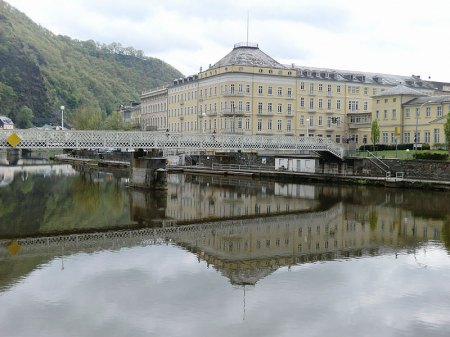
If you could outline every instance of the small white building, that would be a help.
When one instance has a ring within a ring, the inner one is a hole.
[[[9,130],[14,129],[14,124],[12,120],[8,117],[2,116],[0,116],[0,129]]]
[[[275,169],[278,170],[297,172],[304,172],[315,173],[316,169],[318,166],[318,158],[275,158]]]

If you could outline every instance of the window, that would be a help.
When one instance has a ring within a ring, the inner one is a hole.
[[[277,108],[277,112],[280,113],[282,113],[282,105],[283,104],[279,103]]]
[[[238,129],[242,129],[242,117],[239,117],[238,120]]]
[[[403,138],[404,138],[403,142],[406,143],[410,143],[410,132],[404,132]]]
[[[359,111],[359,105],[358,101],[350,100],[348,104],[348,109],[351,111]]]
[[[263,104],[264,103],[260,102],[258,104],[258,113],[261,114],[262,114],[263,108]]]
[[[339,85],[336,86],[336,91],[337,93],[341,93],[341,86]]]
[[[431,117],[431,108],[430,107],[426,107],[426,117],[429,118]]]
[[[277,121],[277,129],[278,131],[282,131],[282,121],[283,120],[279,119]]]
[[[314,94],[314,83],[310,83],[310,94]]]
[[[250,112],[250,102],[246,102],[246,112]]]
[[[393,109],[392,112],[392,119],[397,119],[396,113],[396,109]]]
[[[305,100],[302,96],[300,99],[300,105],[301,107],[305,107]]]
[[[320,116],[318,118],[318,125],[321,126],[323,125],[323,118],[324,117]]]
[[[368,89],[366,86],[364,89],[364,95],[368,95]]]
[[[257,122],[257,129],[258,131],[262,131],[262,119],[258,119]]]
[[[442,117],[442,106],[437,106],[437,117]]]
[[[240,101],[238,103],[238,111],[241,112],[243,111],[243,103],[244,102]]]
[[[305,121],[304,116],[305,115],[301,115],[299,120],[300,126],[303,126]]]
[[[383,118],[386,119],[388,119],[388,111],[386,110],[384,110]]]
[[[428,131],[427,129],[424,133],[425,138],[424,141],[425,143],[429,144],[430,142],[431,137],[429,129]]]
[[[312,127],[314,126],[314,118],[311,116],[310,115],[309,122],[309,126]]]
[[[287,132],[291,132],[292,131],[291,120],[287,120],[287,130],[286,128]]]
[[[292,97],[292,88],[287,88],[287,95],[288,97]]]
[[[243,90],[242,84],[238,84],[238,90],[241,94]]]
[[[300,88],[301,90],[305,90],[305,82],[301,82],[300,84]]]
[[[236,85],[232,84],[230,86],[230,93],[234,93],[235,91],[235,86]],[[205,95],[206,97],[206,94]]]
[[[268,103],[267,107],[268,111],[268,113],[272,113],[273,111],[273,104],[272,103]]]
[[[282,87],[278,87],[277,91],[277,95],[280,96],[282,96]]]
[[[335,140],[336,138],[336,143],[340,143],[341,142],[341,138],[340,135],[336,135]]]
[[[263,89],[262,85],[259,85],[258,88],[258,94],[261,95],[262,95],[263,91]]]
[[[290,115],[292,114],[292,105],[293,104],[289,103],[287,105],[287,114]]]
[[[318,84],[318,91],[321,92],[323,91],[323,85],[322,84]]]
[[[319,109],[322,109],[323,107],[323,99],[319,99],[318,101],[318,105]]]
[[[267,128],[268,130],[272,130],[272,119],[269,119],[267,124]]]
[[[363,103],[363,107],[364,111],[368,111],[368,102],[366,101]]]
[[[337,100],[336,103],[336,109],[339,110],[341,109],[341,100]]]
[[[248,117],[246,120],[246,128],[247,130],[250,129],[250,120]]]
[[[330,83],[327,87],[327,93],[330,94],[332,93],[332,86]]]
[[[405,118],[410,118],[410,110],[411,109],[407,108],[405,110]]]
[[[273,93],[273,89],[270,85],[268,88],[268,95],[272,95]]]
[[[434,130],[434,143],[439,143],[440,141],[440,136],[439,129],[437,128],[435,129]]]
[[[388,142],[388,132],[383,132],[382,135],[382,142],[383,144],[387,144]]]
[[[312,110],[314,109],[314,100],[315,99],[311,98],[310,99],[309,109]]]
[[[246,87],[246,93],[250,93],[250,85],[247,84]]]
[[[332,101],[333,100],[329,99],[327,101],[327,109],[330,110],[332,109]]]

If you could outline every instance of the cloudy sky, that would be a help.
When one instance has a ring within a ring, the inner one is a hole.
[[[35,21],[55,33],[82,40],[93,40],[103,43],[119,42],[124,46],[130,46],[143,51],[147,56],[158,57],[169,63],[186,75],[198,72],[200,68],[216,62],[233,48],[233,44],[247,40],[247,13],[249,17],[249,41],[258,43],[262,50],[283,64],[293,63],[297,65],[406,75],[417,75],[434,80],[450,82],[450,46],[447,35],[450,31],[450,3],[446,0],[396,0],[363,1],[359,0],[249,0],[233,1],[211,0],[75,0],[65,1],[43,0],[5,0]]]

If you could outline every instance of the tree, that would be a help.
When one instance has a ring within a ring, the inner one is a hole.
[[[375,145],[379,142],[380,136],[380,129],[379,127],[378,122],[376,119],[372,121],[371,128],[371,140],[373,144],[373,149],[375,152]]]
[[[26,106],[23,106],[17,114],[15,123],[18,128],[26,129],[29,128],[33,127],[33,125],[32,121],[34,117],[32,110]]]
[[[103,120],[102,111],[98,108],[90,108],[83,106],[74,111],[70,118],[70,122],[75,129],[82,130],[97,130],[101,128]]]
[[[118,111],[114,111],[106,118],[105,123],[105,128],[109,130],[124,130],[125,128],[123,117],[122,113]]]
[[[444,131],[447,145],[449,153],[450,151],[450,113],[448,113],[446,123],[444,125]]]

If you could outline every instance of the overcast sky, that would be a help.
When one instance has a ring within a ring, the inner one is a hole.
[[[247,0],[233,1],[211,0],[68,0],[64,1],[44,0],[5,0],[54,33],[82,40],[93,40],[103,43],[119,42],[124,46],[130,46],[143,51],[146,55],[159,58],[169,63],[186,75],[193,74],[222,58],[233,48],[233,43],[247,41],[247,13],[249,13],[249,41],[258,43],[262,50],[283,64],[295,63],[296,65],[405,75],[417,75],[434,80],[450,82],[450,44],[447,39],[450,28],[450,2],[446,0],[382,0],[372,1],[350,0]]]

